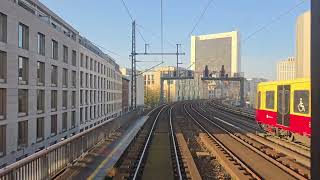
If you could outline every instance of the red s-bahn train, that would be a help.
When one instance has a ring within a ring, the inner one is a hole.
[[[298,141],[310,146],[311,126],[311,102],[310,83],[310,79],[296,79],[298,80],[281,81],[267,82],[259,83],[257,90],[257,97],[256,120],[261,127],[270,134],[284,138],[294,141]]]

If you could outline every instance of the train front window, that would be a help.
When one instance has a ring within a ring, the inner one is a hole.
[[[269,109],[274,109],[274,100],[275,94],[274,96],[275,92],[273,91],[267,91],[266,94],[266,108]]]
[[[294,112],[297,113],[304,114],[308,114],[309,112],[309,91],[307,90],[297,90],[299,91],[294,91]]]

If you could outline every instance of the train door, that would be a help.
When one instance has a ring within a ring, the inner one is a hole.
[[[290,85],[279,85],[277,89],[278,89],[277,97],[278,101],[277,106],[277,115],[278,113],[277,123],[281,125],[288,126],[289,126],[290,120]]]

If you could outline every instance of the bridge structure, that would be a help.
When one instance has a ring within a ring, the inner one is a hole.
[[[184,73],[181,71],[182,73],[177,73],[177,71],[174,71],[174,73],[163,74],[160,79],[160,103],[163,103],[164,101],[164,81],[177,80],[183,80],[190,79],[194,79],[194,72],[190,70],[184,70],[188,73]],[[240,101],[240,106],[242,106],[242,108],[245,104],[244,93],[244,86],[245,78],[243,77],[216,77],[204,76],[206,77],[201,77],[201,80],[204,81],[224,81],[239,82],[240,84],[240,89],[239,93]]]
[[[193,71],[190,70],[178,71],[178,68],[176,72],[175,70],[174,73],[163,74],[160,78],[160,104],[164,103],[164,81],[177,80],[181,80],[194,79],[194,75]],[[183,72],[187,72],[188,73],[183,73]]]
[[[228,81],[239,82],[240,84],[240,89],[239,93],[240,101],[240,106],[244,107],[243,106],[245,105],[244,94],[244,86],[245,78],[243,77],[212,77],[206,76],[208,77],[202,77],[201,80],[206,81]]]

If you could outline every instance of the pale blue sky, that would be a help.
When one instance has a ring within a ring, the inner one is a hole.
[[[127,14],[120,0],[40,0],[47,6],[79,31],[79,32],[90,40],[118,54],[116,55],[111,54],[121,66],[130,67],[130,62],[128,57],[131,47],[131,20]],[[289,13],[270,25],[262,31],[256,34],[249,40],[241,43],[241,48],[242,70],[247,77],[260,77],[275,78],[276,68],[276,62],[289,56],[294,56],[295,52],[295,25],[297,16],[305,11],[310,9],[310,0],[305,0],[306,2]],[[275,18],[298,4],[302,0],[270,0],[266,1],[258,0],[214,0],[196,29],[193,33],[195,35],[216,33],[236,30],[240,31],[241,37],[243,40],[262,26],[270,22]],[[208,0],[163,0],[165,51],[175,52],[175,43],[181,43],[187,55],[182,58],[183,66],[188,66],[190,61],[190,38],[188,35],[200,15]],[[151,44],[150,51],[156,52],[160,52],[160,0],[125,0],[128,7],[138,24],[142,25],[145,29],[139,28],[147,42]],[[165,57],[165,65],[174,65],[176,57]],[[138,35],[138,50],[144,51],[144,43]],[[142,69],[155,65],[151,63],[139,63],[138,68]],[[149,57],[139,58],[139,60],[160,60],[162,57]]]

